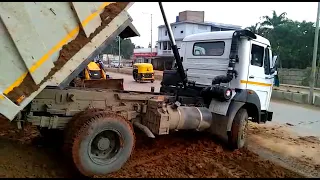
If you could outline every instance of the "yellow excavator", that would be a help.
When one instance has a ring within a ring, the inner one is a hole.
[[[101,61],[91,61],[81,73],[75,78],[71,84],[71,86],[78,87],[93,88],[114,89],[114,88],[123,90],[123,80],[121,79],[113,79],[108,75],[106,73],[103,67],[103,65]]]
[[[98,63],[92,61],[92,62],[89,63],[86,68],[82,71],[84,81],[85,80],[97,80],[102,79],[104,80],[108,78],[103,68],[102,64],[98,62]]]

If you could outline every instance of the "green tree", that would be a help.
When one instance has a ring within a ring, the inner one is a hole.
[[[131,39],[120,39],[120,54],[123,58],[128,59],[133,55],[133,50],[135,47],[135,46],[131,41]],[[109,44],[102,52],[104,54],[108,54],[119,55],[119,39],[117,38]]]
[[[267,29],[261,26],[261,23],[257,23],[254,25],[250,26],[244,29],[247,29],[256,34],[261,35],[263,36],[266,32],[267,34]]]
[[[287,22],[287,18],[286,17],[287,13],[285,12],[282,13],[278,16],[275,10],[273,10],[271,18],[270,16],[263,16],[264,21],[260,24],[265,27],[270,27],[274,28],[278,26]]]
[[[257,34],[261,35],[269,40],[274,54],[280,55],[280,67],[287,68],[298,68],[303,69],[311,66],[315,28],[313,22],[309,22],[303,21],[302,22],[296,21],[286,18],[286,13],[284,12],[279,15],[273,10],[272,16],[262,16],[262,22],[258,22],[254,25],[246,28]],[[260,29],[264,29],[262,33]]]

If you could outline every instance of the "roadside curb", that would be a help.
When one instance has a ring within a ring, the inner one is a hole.
[[[297,91],[283,90],[279,89],[276,87],[273,88],[271,99],[285,100],[301,104],[308,104],[308,100],[309,94],[303,93]],[[132,68],[122,68],[118,69],[114,68],[106,68],[104,69],[108,72],[120,73],[125,74],[132,75]],[[154,75],[156,80],[162,80],[162,71],[155,71],[155,75]],[[317,96],[316,94],[314,101],[314,106],[316,106],[320,107],[320,96]],[[289,85],[285,85],[283,86],[287,86],[291,87]]]
[[[284,90],[277,89],[276,87],[275,87],[272,92],[272,99],[285,100],[301,104],[308,104],[308,102],[309,94],[296,91]],[[315,95],[314,102],[314,104],[312,105],[320,107],[320,96]]]

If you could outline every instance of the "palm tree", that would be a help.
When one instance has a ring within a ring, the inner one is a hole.
[[[278,16],[275,10],[273,10],[272,17],[268,16],[263,16],[264,21],[261,24],[261,26],[268,26],[273,28],[285,23],[286,22],[289,20],[286,18],[287,13],[285,12],[282,13]]]
[[[246,28],[244,29],[247,29],[254,33],[257,33],[258,29],[258,27],[259,23],[256,23],[256,24]]]
[[[259,35],[263,35],[266,31],[267,29],[263,27],[262,27],[260,23],[256,23],[256,24],[246,28],[244,29],[247,29],[254,33]]]

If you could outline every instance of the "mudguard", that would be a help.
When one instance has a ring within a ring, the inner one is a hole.
[[[212,125],[209,130],[210,132],[219,136],[224,140],[228,140],[228,132],[231,131],[233,120],[236,114],[239,110],[240,108],[245,107],[248,111],[249,116],[254,118],[255,121],[260,122],[261,110],[260,100],[259,97],[254,91],[250,90],[236,90],[237,92],[236,94],[229,103],[229,105],[226,110],[225,108],[221,108],[227,113],[213,113],[213,121]]]
[[[218,136],[221,138],[225,141],[229,140],[228,139],[228,132],[232,130],[231,129],[233,121],[234,118],[239,109],[245,105],[245,103],[244,102],[232,101],[230,104],[227,112],[226,115],[216,114],[217,113],[212,113],[212,118],[213,122],[209,130],[208,129],[209,132]]]
[[[244,102],[235,101],[231,102],[228,110],[227,117],[227,131],[231,131],[231,127],[232,127],[233,120],[236,114],[239,110],[241,108],[245,105],[245,102]]]
[[[261,106],[260,99],[256,92],[252,90],[248,89],[238,89],[236,90],[236,94],[233,98],[232,101],[237,102],[242,102],[246,104],[249,116],[250,117],[252,117],[254,121],[259,123],[261,119]]]

